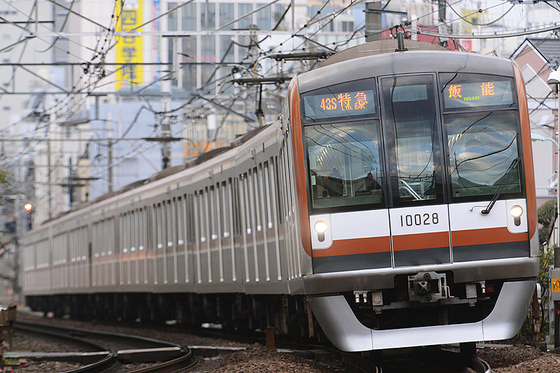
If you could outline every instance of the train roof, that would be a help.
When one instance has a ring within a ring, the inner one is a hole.
[[[389,39],[385,40],[375,41],[357,45],[332,55],[321,64],[322,67],[336,63],[362,57],[390,53],[392,53],[396,51],[398,47],[397,39]],[[405,48],[409,51],[417,51],[421,50],[428,51],[451,51],[447,48],[442,46],[429,43],[410,40],[405,40]]]
[[[405,43],[406,51],[396,51],[397,40],[384,40],[364,44],[349,49],[333,56],[326,60],[319,69],[309,71],[298,76],[299,93],[303,93],[335,84],[357,80],[401,74],[415,73],[448,72],[483,73],[514,77],[513,61],[507,59],[481,55],[473,53],[451,51],[445,48],[426,43],[407,40]]]

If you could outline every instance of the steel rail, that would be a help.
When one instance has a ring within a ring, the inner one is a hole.
[[[68,340],[74,343],[88,346],[100,354],[91,355],[87,353],[68,356],[66,357],[58,355],[51,359],[82,362],[86,361],[86,365],[70,370],[64,373],[103,373],[113,370],[118,363],[139,362],[159,363],[130,372],[132,373],[146,373],[150,372],[171,373],[183,369],[191,368],[197,364],[197,360],[191,351],[184,347],[173,343],[144,337],[123,334],[55,326],[29,322],[17,321],[15,328],[24,332],[40,334],[60,339]],[[119,348],[108,348],[102,343],[120,344]],[[125,349],[133,345],[134,349]],[[93,358],[97,361],[90,362]]]

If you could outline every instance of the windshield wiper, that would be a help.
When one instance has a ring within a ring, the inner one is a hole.
[[[506,176],[503,181],[500,187],[495,194],[488,205],[485,209],[481,211],[481,214],[485,215],[489,214],[495,203],[501,194],[508,182],[511,177],[512,173],[509,172],[518,165],[520,161],[520,157],[514,159],[508,168],[506,172]]]

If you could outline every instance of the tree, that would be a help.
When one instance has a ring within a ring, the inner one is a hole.
[[[538,223],[543,226],[539,229],[539,242],[541,246],[548,242],[550,238],[552,232],[552,228],[554,224],[557,210],[556,205],[556,201],[553,199],[546,202],[538,208],[537,212],[538,218]]]

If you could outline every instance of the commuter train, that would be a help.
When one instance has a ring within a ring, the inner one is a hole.
[[[410,40],[405,48],[396,48],[396,41],[379,41],[354,47],[328,58],[320,68],[300,74],[291,80],[282,114],[276,122],[250,132],[233,143],[100,198],[39,226],[26,235],[22,255],[25,299],[32,309],[77,317],[151,321],[173,320],[194,328],[214,323],[228,330],[262,330],[272,325],[278,334],[325,337],[343,351],[363,351],[454,343],[472,346],[473,341],[508,339],[517,333],[525,318],[535,288],[539,258],[534,176],[526,92],[520,70],[511,60],[449,50]]]

